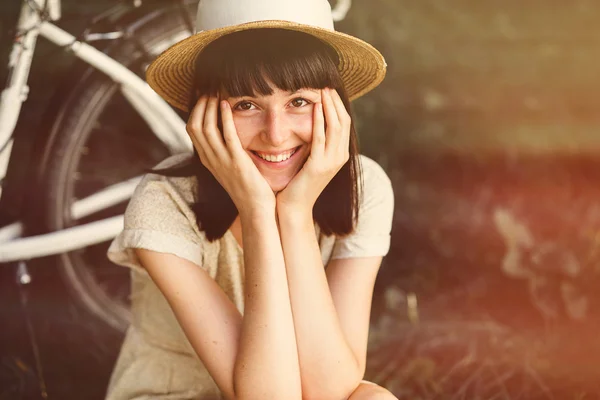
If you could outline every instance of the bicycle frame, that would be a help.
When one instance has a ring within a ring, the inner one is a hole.
[[[10,56],[8,85],[3,92],[0,101],[0,144],[5,144],[0,154],[0,178],[5,176],[13,144],[13,134],[22,104],[26,100],[28,92],[27,80],[38,36],[42,36],[58,46],[66,48],[79,58],[108,76],[121,85],[122,93],[147,123],[159,140],[173,153],[192,150],[192,144],[185,130],[185,123],[171,108],[168,104],[149,87],[147,83],[121,64],[92,46],[79,41],[73,36],[48,21],[60,19],[60,0],[50,0],[44,4],[44,0],[24,0],[18,24],[18,32],[25,32],[16,36]],[[123,227],[122,215],[48,234],[19,239],[23,232],[22,223],[18,222],[0,229],[0,263],[53,255],[105,241],[116,236]],[[140,179],[139,177],[109,187],[87,198],[77,201],[72,208],[73,217],[81,218],[129,199]],[[48,14],[44,20],[38,11],[43,8]]]
[[[148,86],[146,82],[121,64],[92,46],[78,40],[73,36],[50,22],[61,18],[61,0],[22,0],[22,6],[17,28],[17,32],[9,60],[9,74],[8,83],[0,98],[0,180],[6,175],[12,149],[14,131],[23,102],[27,99],[29,89],[27,81],[38,36],[42,36],[56,45],[67,49],[80,59],[102,72],[121,85],[121,92],[145,121],[156,136],[172,153],[191,151],[193,146],[185,130],[185,124],[166,102]],[[21,221],[0,228],[0,263],[27,260],[38,257],[50,256],[100,243],[115,237],[123,228],[123,216],[117,216],[47,234],[23,238],[23,225]],[[109,187],[84,199],[79,200],[72,206],[71,213],[74,218],[81,218],[129,199],[142,177],[138,177]],[[351,0],[338,0],[332,12],[335,22],[344,19],[351,5]],[[0,197],[3,190],[0,184]]]

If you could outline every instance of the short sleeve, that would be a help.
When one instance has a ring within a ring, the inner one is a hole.
[[[362,155],[360,157],[363,175],[363,187],[357,224],[354,232],[348,236],[336,239],[332,252],[331,259],[384,256],[389,253],[394,206],[394,195],[391,182],[384,170],[374,160]]]
[[[124,217],[124,229],[112,242],[107,253],[108,258],[116,264],[129,267],[145,273],[133,249],[138,248],[172,254],[195,263],[199,266],[203,265],[202,255],[203,235],[197,227],[195,215],[190,207],[193,197],[193,177],[187,178],[177,178],[167,177],[155,174],[148,174],[142,180],[136,189],[127,207]],[[166,167],[172,164],[162,162],[158,167]]]

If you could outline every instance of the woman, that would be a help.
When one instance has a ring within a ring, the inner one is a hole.
[[[378,85],[385,73],[385,64],[379,52],[360,40],[334,31],[327,0],[257,0],[250,7],[240,0],[202,0],[199,5],[197,26],[199,33],[171,47],[149,67],[147,77],[151,86],[171,104],[189,113],[187,129],[196,150],[194,156],[171,156],[143,179],[130,202],[125,215],[125,230],[112,242],[108,255],[112,261],[132,268],[132,320],[108,388],[108,399],[158,398],[195,399],[395,399],[393,395],[380,386],[362,380],[365,369],[369,316],[374,283],[383,256],[388,252],[393,208],[393,194],[389,179],[376,163],[358,153],[349,102]]]

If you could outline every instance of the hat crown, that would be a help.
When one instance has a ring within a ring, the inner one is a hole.
[[[197,32],[227,27],[257,21],[280,20],[334,30],[333,20],[330,3],[326,0],[255,0],[251,1],[245,0],[200,0],[197,13],[196,30]]]

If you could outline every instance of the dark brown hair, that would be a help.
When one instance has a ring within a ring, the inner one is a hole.
[[[328,87],[338,91],[348,112],[352,116],[349,99],[337,68],[338,60],[337,54],[330,46],[313,36],[299,32],[281,29],[260,29],[234,33],[221,38],[208,45],[197,57],[195,81],[189,103],[191,111],[201,95],[216,95],[222,87],[232,96],[271,95],[273,91],[268,82],[272,82],[278,89],[292,92],[303,88],[322,89]],[[352,232],[358,217],[359,195],[362,191],[362,176],[358,155],[358,141],[354,124],[352,122],[349,149],[350,158],[322,192],[313,209],[313,217],[324,235],[344,236]],[[208,240],[213,241],[222,238],[237,216],[238,211],[228,194],[200,161],[198,154],[194,150],[194,156],[181,165],[151,172],[173,177],[194,176],[198,179],[197,202],[192,205],[200,230],[204,231]]]

